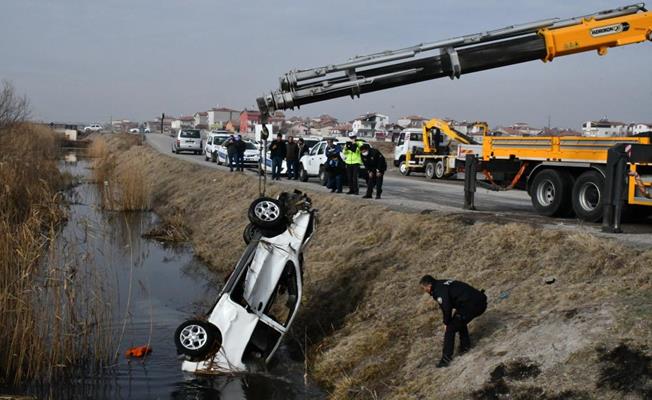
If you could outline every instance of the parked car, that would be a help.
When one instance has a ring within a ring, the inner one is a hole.
[[[328,144],[327,144],[326,140],[319,142],[311,148],[308,154],[301,156],[299,168],[300,180],[304,182],[308,181],[310,177],[318,177],[321,184],[326,185],[327,176],[325,169],[325,164],[327,159],[325,151]],[[342,149],[341,157],[344,158],[343,156],[344,146],[346,142],[339,139],[334,140],[334,143],[339,145]],[[361,165],[359,174],[360,178],[365,179],[364,166]]]
[[[174,340],[178,353],[183,355],[182,370],[195,373],[244,372],[251,362],[269,362],[295,317],[299,308],[302,294],[303,254],[313,234],[316,224],[316,211],[312,207],[310,199],[299,191],[292,193],[281,193],[277,199],[262,196],[251,203],[248,214],[250,222],[243,235],[247,246],[219,295],[215,304],[203,318],[187,320],[176,329]]]
[[[205,161],[211,160],[213,162],[217,162],[217,148],[221,145],[229,138],[230,134],[228,131],[213,131],[208,134],[204,147]]]
[[[260,156],[259,151],[258,145],[254,141],[250,140],[242,139],[244,142],[246,147],[244,155],[244,164],[249,166],[258,164]],[[224,145],[224,141],[216,147],[217,157],[217,163],[221,165],[223,164],[228,165],[229,163],[229,158],[227,149]]]
[[[84,127],[84,132],[98,132],[103,130],[103,127],[99,124],[95,123],[88,126]]]
[[[129,133],[137,134],[140,133],[140,129],[138,128],[131,128],[130,130],[129,128]]]
[[[176,139],[172,143],[172,152],[178,154],[183,151],[190,151],[196,154],[200,154],[202,149],[202,145],[201,132],[199,129],[194,129],[182,128],[184,129],[179,129],[176,135]]]

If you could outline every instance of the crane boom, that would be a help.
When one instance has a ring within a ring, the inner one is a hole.
[[[257,99],[258,107],[264,117],[276,110],[283,110],[345,96],[358,97],[362,94],[444,77],[457,78],[461,75],[535,60],[550,61],[557,57],[595,50],[601,55],[605,55],[608,48],[638,43],[648,40],[652,41],[652,12],[648,12],[642,3],[622,7],[566,20],[555,18],[460,37],[437,42],[425,43],[402,49],[355,57],[344,63],[303,70],[293,70],[281,76],[279,89]]]

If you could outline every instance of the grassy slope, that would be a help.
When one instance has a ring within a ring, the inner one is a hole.
[[[520,382],[508,381],[513,398],[536,387],[540,397],[575,389],[577,397],[622,398],[622,394],[598,386],[598,345],[612,348],[622,341],[649,354],[652,344],[652,290],[651,279],[652,251],[633,250],[617,243],[581,233],[567,233],[520,224],[473,222],[467,217],[432,213],[425,215],[392,212],[374,204],[336,196],[312,193],[314,205],[320,210],[321,222],[306,259],[306,285],[302,311],[292,331],[302,339],[305,331],[311,344],[310,360],[312,376],[332,390],[332,398],[468,398],[489,380],[489,375],[499,363],[520,359],[540,365],[541,375]],[[226,275],[245,247],[241,237],[246,222],[246,207],[257,194],[257,180],[253,177],[206,169],[161,155],[146,147],[135,147],[118,155],[117,171],[142,170],[152,188],[152,205],[164,218],[183,213],[197,254]],[[486,290],[490,300],[488,312],[470,325],[475,348],[444,371],[433,368],[440,352],[443,329],[440,314],[433,301],[417,290],[417,281],[426,272],[439,277],[463,280]],[[547,286],[542,280],[549,275],[557,278],[555,283]],[[274,195],[285,188],[282,184],[271,185]]]

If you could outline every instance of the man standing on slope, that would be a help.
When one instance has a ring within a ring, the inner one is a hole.
[[[436,367],[439,368],[448,366],[452,360],[454,348],[455,334],[459,332],[460,344],[458,355],[467,352],[471,346],[467,325],[472,320],[485,312],[487,305],[487,298],[483,290],[478,290],[463,282],[452,280],[436,280],[430,275],[424,275],[419,282],[423,290],[432,296],[439,305],[443,314],[443,321],[446,327],[444,337],[442,357]]]
[[[285,158],[286,154],[286,147],[285,143],[282,138],[282,134],[280,132],[274,141],[270,144],[269,148],[272,164],[272,180],[280,180],[283,159]]]
[[[362,163],[360,148],[363,142],[362,141],[358,141],[355,133],[351,132],[349,136],[350,141],[346,143],[343,153],[344,157],[344,162],[346,166],[346,173],[349,189],[348,194],[359,194],[358,182],[360,166]]]

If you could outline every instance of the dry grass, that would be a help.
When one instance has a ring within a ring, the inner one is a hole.
[[[93,180],[102,186],[102,193],[101,204],[104,209],[116,211],[140,211],[150,209],[150,188],[141,170],[136,170],[121,168],[116,159],[116,154],[127,150],[133,146],[143,144],[140,135],[130,135],[125,134],[112,136],[108,140],[103,136],[98,136],[94,138],[89,148],[89,155],[94,158],[93,165]],[[109,152],[109,142],[111,141],[113,152]]]
[[[514,384],[514,393],[543,393],[542,399],[566,391],[586,393],[589,398],[623,398],[622,394],[597,385],[599,371],[597,346],[611,348],[623,341],[649,354],[652,344],[652,251],[642,251],[580,232],[569,233],[514,223],[481,222],[465,216],[434,213],[426,215],[400,213],[366,202],[330,195],[311,193],[315,206],[320,209],[321,223],[306,257],[305,295],[300,315],[293,327],[299,343],[308,332],[310,374],[332,391],[332,399],[391,399],[437,398],[466,399],[490,380],[490,374],[499,364],[520,358],[540,366],[540,376]],[[165,218],[176,208],[183,213],[196,253],[222,272],[229,272],[244,248],[241,236],[245,226],[247,202],[257,196],[256,178],[211,170],[163,156],[146,147],[134,147],[116,159],[123,168],[142,171],[152,186],[152,205]],[[461,279],[486,290],[490,300],[488,311],[469,326],[476,347],[443,371],[434,368],[440,353],[443,330],[440,313],[433,301],[418,290],[417,280],[426,272],[442,278]],[[272,194],[285,189],[282,184],[271,185]],[[550,275],[557,278],[551,286],[542,281]],[[215,252],[215,243],[220,243],[220,252]]]
[[[0,382],[4,385],[14,385],[33,380],[47,382],[65,373],[67,368],[82,365],[89,367],[95,362],[105,359],[101,339],[104,335],[101,320],[107,315],[104,303],[96,290],[95,283],[79,270],[78,260],[70,259],[54,245],[60,230],[60,224],[65,218],[61,190],[66,183],[57,169],[58,143],[53,132],[37,126],[23,124],[0,133],[4,149],[0,155],[0,267],[0,324],[3,328],[0,337]]]

